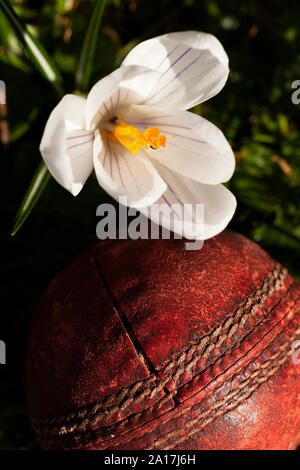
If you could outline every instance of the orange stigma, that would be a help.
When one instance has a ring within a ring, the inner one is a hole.
[[[166,143],[166,138],[164,135],[160,135],[160,130],[155,127],[151,127],[142,132],[141,133],[138,129],[131,125],[126,124],[124,121],[119,124],[115,125],[114,130],[112,131],[105,130],[105,133],[111,141],[115,143],[119,142],[128,150],[133,154],[136,154],[140,148],[148,149],[149,147],[153,149],[158,149],[161,147],[165,147]]]

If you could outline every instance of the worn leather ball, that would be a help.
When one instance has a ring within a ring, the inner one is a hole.
[[[33,318],[29,334],[25,370],[27,399],[30,418],[39,443],[44,449],[104,449],[113,450],[146,449],[295,449],[300,439],[300,287],[281,266],[256,244],[238,234],[227,231],[205,242],[201,251],[186,251],[184,240],[132,240],[99,242],[83,253],[54,279],[43,297]]]

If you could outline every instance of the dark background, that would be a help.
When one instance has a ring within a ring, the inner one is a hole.
[[[228,186],[237,197],[238,207],[230,228],[244,234],[257,242],[300,279],[300,106],[291,102],[291,83],[300,78],[300,1],[278,1],[164,0],[110,0],[104,14],[98,44],[91,85],[118,66],[128,51],[141,40],[168,32],[190,29],[202,30],[216,35],[229,55],[231,72],[228,82],[219,95],[195,109],[222,129],[234,149],[238,167]],[[92,175],[80,195],[75,198],[51,180],[36,208],[19,232],[12,238],[10,232],[14,217],[31,178],[40,160],[38,146],[48,114],[59,100],[49,85],[36,71],[20,47],[12,29],[0,11],[0,78],[6,82],[7,92],[9,137],[2,120],[0,171],[1,243],[1,297],[0,338],[7,343],[7,365],[0,365],[0,449],[35,448],[34,438],[28,422],[23,384],[23,367],[27,329],[36,303],[54,275],[74,257],[76,253],[96,240],[96,207],[107,198]],[[66,91],[72,92],[74,87],[74,74],[85,32],[94,1],[63,0],[47,1],[20,0],[11,3],[54,59],[64,77]]]

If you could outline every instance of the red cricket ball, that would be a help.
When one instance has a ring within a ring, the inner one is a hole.
[[[46,449],[107,449],[111,450],[146,449],[294,449],[300,441],[300,287],[279,264],[257,245],[239,234],[227,231],[207,241],[200,251],[186,251],[184,240],[151,240],[98,242],[82,254],[53,280],[42,299],[33,319],[29,336],[26,363],[26,387],[30,417],[40,445]]]

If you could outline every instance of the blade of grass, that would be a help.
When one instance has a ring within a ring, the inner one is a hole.
[[[108,0],[97,0],[92,13],[87,30],[84,41],[75,76],[75,85],[77,89],[83,92],[87,92],[88,88],[92,71],[93,63],[96,50],[99,30],[103,14],[107,1]]]
[[[26,27],[18,17],[12,8],[6,0],[0,0],[0,7],[7,18],[10,22],[22,45],[25,51],[31,59],[32,62],[44,78],[50,82],[60,97],[64,94],[62,87],[62,78],[53,61],[44,48],[34,36],[30,33]]]
[[[36,171],[23,200],[16,216],[11,234],[11,235],[15,235],[20,228],[23,224],[33,209],[48,183],[51,178],[51,176],[44,162],[42,160]]]
[[[51,83],[51,84],[60,98],[64,93],[62,86],[62,78],[54,63],[44,48],[30,33],[6,0],[0,0],[0,7],[10,22],[25,51],[31,59],[33,64],[44,78]],[[15,218],[12,230],[11,235],[15,235],[21,227],[33,209],[48,183],[51,177],[43,161],[42,161],[38,167],[31,181]]]

